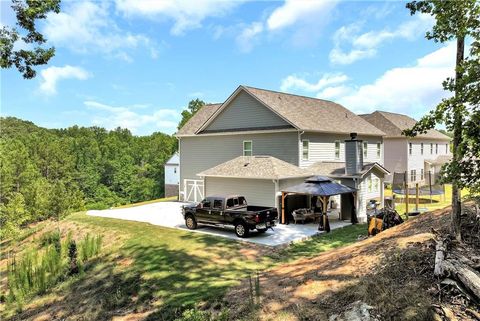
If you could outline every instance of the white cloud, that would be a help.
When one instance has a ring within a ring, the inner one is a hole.
[[[315,83],[310,83],[304,79],[299,76],[295,75],[290,75],[283,79],[280,87],[282,91],[297,90],[308,92],[317,92],[323,88],[332,85],[342,83],[348,80],[347,76],[338,72],[337,74],[325,74]]]
[[[298,22],[311,19],[314,17],[318,17],[319,14],[329,12],[335,5],[337,1],[335,0],[328,1],[314,0],[285,0],[284,4],[273,11],[267,20],[267,25],[269,30],[278,30],[292,25]]]
[[[188,0],[168,1],[161,0],[157,1],[149,0],[116,0],[116,8],[128,16],[138,15],[161,19],[165,18],[173,20],[174,24],[170,32],[175,35],[181,35],[187,30],[200,27],[204,19],[212,16],[216,17],[224,15],[243,2],[239,0],[235,1],[217,0],[198,0],[192,1]]]
[[[160,109],[148,114],[141,114],[134,110],[137,109],[145,110],[145,105],[119,106],[113,106],[93,101],[85,101],[84,104],[89,109],[98,111],[98,113],[93,116],[92,123],[93,125],[105,127],[108,129],[113,129],[117,127],[127,128],[135,134],[149,134],[155,131],[161,131],[167,133],[173,133],[177,126],[180,118],[180,114],[178,111],[171,109]]]
[[[74,2],[58,14],[49,14],[47,18],[43,31],[48,41],[56,45],[66,47],[73,51],[82,53],[97,52],[108,54],[127,61],[131,61],[131,57],[123,50],[131,49],[143,46],[151,50],[154,46],[149,38],[140,34],[134,34],[121,30],[109,16],[109,11],[108,4],[104,2],[98,3],[88,1],[84,2]]]
[[[374,57],[377,53],[378,47],[384,43],[398,38],[402,39],[411,40],[424,35],[425,31],[431,27],[433,22],[433,17],[426,15],[418,15],[401,24],[394,30],[385,29],[377,31],[370,31],[365,33],[359,34],[361,26],[357,23],[342,27],[337,30],[333,37],[334,47],[331,51],[329,57],[331,62],[335,64],[349,64],[362,59]],[[350,50],[344,50],[345,45],[349,46]]]
[[[378,109],[399,112],[419,117],[438,104],[442,98],[449,94],[443,90],[442,83],[447,77],[454,77],[455,55],[455,44],[451,43],[423,57],[419,58],[413,66],[399,67],[388,70],[371,83],[358,86],[345,84],[328,87],[317,93],[317,97],[333,99],[338,102],[358,113],[367,113]]]
[[[253,22],[253,23],[244,28],[241,33],[237,36],[236,40],[237,44],[242,52],[249,52],[252,50],[256,40],[255,38],[262,32],[264,28],[262,23],[260,22]]]
[[[66,66],[60,67],[52,66],[42,70],[40,73],[41,79],[40,87],[39,88],[41,92],[47,95],[51,95],[56,94],[57,90],[57,85],[60,80],[68,79],[72,79],[85,80],[91,76],[87,71],[82,68],[68,65],[64,65]]]

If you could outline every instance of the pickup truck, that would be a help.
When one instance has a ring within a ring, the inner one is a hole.
[[[256,230],[261,233],[266,232],[268,228],[275,226],[275,221],[278,215],[276,207],[265,207],[248,205],[244,196],[236,195],[231,195],[227,196],[208,196],[197,205],[183,205],[182,212],[187,228],[192,229],[196,229],[198,224],[202,224],[226,226],[233,226],[237,236],[243,238],[248,236],[251,230]]]

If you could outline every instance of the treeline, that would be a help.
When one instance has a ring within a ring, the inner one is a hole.
[[[118,128],[111,131],[98,127],[73,127],[58,130],[41,128],[30,122],[11,117],[0,118],[0,238],[10,237],[23,225],[52,217],[58,219],[72,211],[91,208],[100,209],[117,205],[163,197],[164,193],[164,164],[177,148],[177,138],[161,133],[154,133],[149,136],[135,136],[127,129]]]

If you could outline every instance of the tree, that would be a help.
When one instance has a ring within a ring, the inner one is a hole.
[[[55,55],[55,47],[46,48],[39,47],[47,41],[41,33],[36,30],[36,21],[39,19],[45,19],[48,12],[60,13],[60,0],[13,0],[12,8],[15,12],[18,26],[26,30],[26,34],[21,36],[18,30],[13,27],[3,26],[0,30],[0,47],[1,51],[0,64],[3,69],[9,68],[15,66],[25,79],[35,78],[36,72],[32,67],[35,66],[47,64],[50,59]],[[15,49],[15,44],[19,44],[21,40],[27,45],[32,44],[37,46],[31,50],[21,49]]]
[[[434,0],[426,0],[424,1],[414,1],[406,4],[412,15],[418,13],[429,14],[435,18],[435,23],[431,31],[426,32],[427,39],[442,43],[454,40],[456,41],[456,59],[455,78],[447,78],[443,84],[444,89],[453,93],[451,97],[443,99],[435,109],[425,116],[412,128],[403,132],[407,135],[414,136],[433,128],[439,123],[444,123],[447,130],[453,132],[453,160],[444,167],[444,180],[452,183],[452,228],[457,240],[461,241],[461,189],[467,187],[478,191],[480,186],[480,131],[479,127],[480,119],[480,89],[479,85],[480,77],[480,4],[475,0],[452,1]],[[465,39],[472,42],[469,51],[469,55],[465,57]]]
[[[197,98],[198,99],[191,100],[188,105],[187,109],[183,110],[181,114],[182,118],[177,128],[178,129],[182,128],[185,123],[199,110],[205,105],[205,102]]]

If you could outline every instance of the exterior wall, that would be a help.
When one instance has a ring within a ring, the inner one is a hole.
[[[207,177],[205,180],[205,195],[221,195],[236,194],[245,196],[248,204],[253,205],[266,206],[275,207],[275,183],[271,180],[252,179],[232,178],[225,178]]]
[[[250,95],[242,91],[233,99],[230,103],[213,121],[204,131],[216,131],[238,129],[244,129],[286,126],[292,127],[292,126],[276,114],[260,103]]]
[[[172,185],[178,185],[180,180],[179,165],[174,165],[166,164],[164,173],[165,185],[169,184]]]
[[[183,185],[184,179],[200,179],[196,174],[239,156],[243,155],[243,140],[251,140],[253,147],[253,155],[269,155],[293,164],[298,166],[298,132],[277,132],[275,133],[243,134],[221,135],[184,137],[179,140],[180,150],[180,192],[183,192]]]
[[[302,134],[299,143],[299,157],[300,167],[307,167],[316,162],[327,161],[334,161],[345,162],[345,140],[350,138],[349,134],[309,133],[311,132]],[[358,136],[358,140],[368,141],[367,158],[364,157],[364,163],[376,162],[383,165],[383,148],[382,137],[378,136]],[[308,160],[302,160],[302,140],[309,140],[309,155]],[[335,158],[335,142],[340,140],[340,153],[339,158]],[[381,143],[381,152],[379,158],[377,155],[377,143]]]
[[[407,144],[408,166],[408,179],[410,183],[419,182],[425,181],[421,179],[421,169],[427,170],[429,168],[425,168],[425,160],[431,160],[436,158],[441,155],[449,155],[450,153],[448,146],[448,142],[444,141],[434,140],[413,139],[408,141],[408,143],[412,143],[412,153],[410,156],[408,146]],[[411,170],[416,170],[416,180],[414,181],[411,180]],[[424,147],[423,156],[421,153],[421,143],[425,144]],[[430,144],[433,144],[433,151],[431,152]],[[436,144],[438,144],[438,154],[436,148]],[[445,147],[447,144],[447,148]]]
[[[406,138],[384,138],[384,151],[385,155],[384,160],[384,165],[386,169],[390,171],[391,174],[386,177],[386,182],[392,182],[393,178],[393,173],[396,172],[400,173],[405,172],[408,168],[408,157],[407,159],[408,151],[408,144]]]
[[[178,196],[179,186],[178,184],[165,184],[165,197],[171,197]]]

